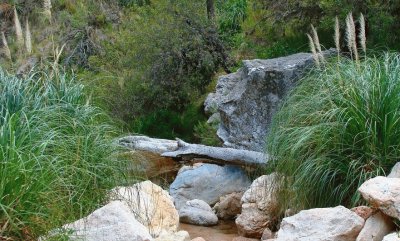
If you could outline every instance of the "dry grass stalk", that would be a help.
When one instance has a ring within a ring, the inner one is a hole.
[[[321,45],[319,39],[318,34],[316,30],[312,24],[311,26],[312,30],[312,34],[315,48],[316,48],[318,56],[321,60],[323,63],[324,61],[324,57],[323,57]]]
[[[312,54],[315,62],[318,67],[320,66],[319,58],[318,55],[314,42],[313,38],[308,34],[307,33],[308,40],[309,38],[309,43]]]
[[[7,59],[11,60],[11,52],[8,46],[8,45],[4,32],[1,32],[2,44],[1,52]]]
[[[26,19],[25,32],[25,45],[27,53],[30,54],[32,53],[32,44],[31,35],[28,19]]]
[[[365,19],[363,14],[361,12],[359,21],[360,23],[360,32],[359,34],[360,44],[364,53],[366,53],[366,32]]]
[[[18,17],[18,16],[15,6],[14,9],[14,24],[16,37],[16,41],[19,47],[22,47],[24,45],[24,41],[22,29],[20,21]]]
[[[337,16],[335,19],[335,34],[334,36],[335,46],[339,57],[340,53],[340,31],[339,20]]]
[[[348,47],[352,56],[354,55],[355,60],[358,61],[359,59],[357,46],[356,39],[356,31],[355,24],[353,18],[352,13],[349,13],[346,19],[346,24],[347,30],[346,35]]]
[[[50,19],[51,19],[51,14],[52,16],[51,9],[52,7],[51,0],[43,0],[43,7],[45,15]]]

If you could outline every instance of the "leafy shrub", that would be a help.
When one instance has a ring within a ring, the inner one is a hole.
[[[164,109],[152,112],[151,114],[142,116],[142,117],[136,119],[133,123],[132,130],[135,132],[161,138],[171,139],[180,138],[186,141],[192,142],[198,140],[195,140],[192,133],[193,133],[195,126],[199,121],[203,121],[205,117],[201,109],[202,107],[191,104],[182,112],[180,112]]]
[[[206,90],[206,86],[210,83],[215,72],[222,67],[226,68],[229,63],[225,49],[216,29],[212,26],[207,18],[205,1],[156,1],[151,4],[140,7],[126,9],[123,20],[118,31],[114,29],[106,34],[112,34],[113,41],[104,41],[103,46],[104,51],[97,56],[92,56],[89,60],[89,64],[93,72],[86,72],[89,80],[97,82],[92,85],[95,91],[94,96],[105,99],[104,103],[112,112],[114,116],[129,124],[135,122],[136,127],[133,131],[140,131],[145,134],[156,135],[160,137],[170,137],[173,132],[180,136],[190,134],[192,139],[193,126],[201,119],[192,120],[187,124],[180,122],[183,117],[182,113],[190,111],[192,105]],[[171,122],[167,125],[160,125],[161,121],[166,123]],[[166,127],[170,128],[162,131],[161,127]],[[185,125],[191,126],[190,131]],[[184,134],[181,130],[189,131]],[[204,118],[200,114],[198,118]]]
[[[218,128],[216,124],[209,124],[205,121],[203,122],[199,121],[197,125],[194,128],[194,134],[197,139],[199,139],[200,143],[205,145],[212,146],[222,146],[222,142],[221,141],[216,133]]]
[[[280,194],[282,208],[300,209],[314,207],[334,206],[340,204],[348,206],[354,206],[362,202],[356,189],[366,180],[375,176],[387,174],[400,157],[400,56],[388,54],[383,57],[371,57],[359,62],[343,59],[335,63],[328,63],[326,67],[315,71],[308,77],[304,79],[288,98],[274,118],[273,124],[268,139],[267,150],[274,158],[271,162],[271,168],[285,177]]]
[[[83,87],[65,74],[51,79],[44,73],[36,73],[25,79],[19,79],[0,71],[0,89],[2,93],[0,97],[0,228],[2,237],[18,238],[24,240],[33,240],[47,231],[87,214],[103,202],[106,197],[106,191],[113,186],[119,178],[122,162],[116,162],[113,157],[116,150],[110,139],[115,133],[112,127],[105,122],[106,118],[99,109],[90,105],[83,93]]]
[[[242,22],[246,19],[247,15],[247,0],[229,0],[227,1],[223,1],[225,2],[219,4],[220,13],[219,14],[219,30],[221,34],[230,33],[235,33],[241,30],[241,26]]]
[[[119,0],[119,4],[124,7],[131,7],[137,5],[137,6],[141,6],[150,4],[150,0]]]

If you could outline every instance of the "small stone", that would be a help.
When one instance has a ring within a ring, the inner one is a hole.
[[[160,234],[158,238],[153,241],[190,241],[190,237],[188,232],[183,230],[182,230],[174,233],[169,233],[164,231]]]
[[[195,199],[194,200],[188,201],[187,200],[186,205],[181,208],[179,212],[180,220],[181,222],[186,223],[203,226],[212,226],[218,224],[218,218],[209,205],[205,202],[201,200]]]
[[[266,228],[263,232],[261,239],[263,241],[270,239],[273,239],[274,237],[274,233],[268,228]]]
[[[236,237],[231,240],[233,241],[261,241],[258,239],[248,238],[244,237]]]
[[[224,196],[220,198],[220,200],[213,208],[213,209],[216,213],[219,219],[226,220],[231,220],[241,213],[242,208],[241,199],[243,195],[243,192],[236,192]]]
[[[207,241],[203,238],[201,237],[197,237],[191,240],[192,241]]]
[[[365,220],[367,220],[372,214],[373,213],[373,209],[367,206],[357,206],[359,207],[355,207],[350,210],[354,212]]]

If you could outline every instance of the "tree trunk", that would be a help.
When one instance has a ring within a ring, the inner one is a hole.
[[[211,21],[214,21],[215,15],[215,11],[214,0],[206,0],[207,10],[208,19]]]
[[[267,154],[253,151],[235,149],[231,148],[218,147],[214,147],[197,144],[190,144],[178,139],[174,141],[170,140],[151,138],[144,136],[130,136],[119,139],[119,144],[126,147],[139,151],[149,152],[157,154],[163,157],[168,157],[179,160],[188,161],[195,161],[200,160],[204,162],[220,164],[226,164],[246,166],[265,166],[267,163],[269,158]]]

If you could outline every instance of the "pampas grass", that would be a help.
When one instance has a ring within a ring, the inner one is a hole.
[[[359,21],[360,23],[360,32],[359,34],[360,44],[364,53],[366,53],[366,32],[365,19],[363,14],[361,12]]]
[[[384,176],[388,174],[393,166],[400,158],[400,78],[400,55],[394,54],[388,54],[381,57],[369,57],[357,62],[344,57],[340,62],[326,63],[323,69],[317,70],[300,82],[300,84],[291,94],[274,117],[267,142],[267,153],[273,157],[268,164],[272,170],[285,176],[278,202],[283,211],[289,208],[296,210],[319,207],[327,207],[341,205],[352,207],[360,205],[364,202],[357,191],[358,187],[366,180],[376,176]]]
[[[311,26],[313,39],[316,50],[317,50],[318,56],[321,60],[323,62],[324,62],[324,58],[322,52],[321,43],[320,45],[318,34],[316,30],[312,24]]]
[[[18,47],[22,47],[24,45],[24,41],[22,29],[20,21],[18,17],[18,16],[15,6],[14,9],[14,23],[16,38],[16,40]]]
[[[11,53],[9,48],[8,45],[4,32],[1,32],[2,44],[1,53],[9,60],[11,60]]]
[[[349,13],[346,19],[346,35],[347,43],[349,50],[351,54],[355,59],[357,62],[359,59],[359,58],[356,40],[356,30],[353,18],[352,13]]]
[[[313,38],[308,34],[307,35],[307,36],[309,40],[309,45],[315,62],[318,67],[320,66],[319,58],[318,55],[315,45]]]
[[[25,45],[27,53],[30,54],[32,53],[32,44],[31,35],[28,19],[26,20],[25,29]]]
[[[52,16],[51,9],[52,7],[51,0],[43,0],[43,5],[44,13],[50,20],[51,18],[51,14]]]
[[[340,55],[340,29],[339,20],[337,16],[335,19],[335,29],[334,27],[335,33],[334,38],[335,46],[339,57]]]

